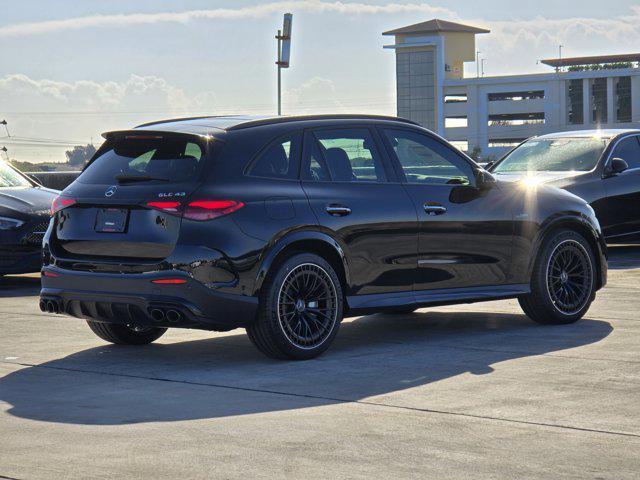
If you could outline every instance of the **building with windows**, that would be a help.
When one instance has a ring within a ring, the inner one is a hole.
[[[483,157],[497,156],[529,137],[544,133],[572,130],[602,128],[640,128],[640,54],[613,55],[540,60],[556,70],[546,74],[531,74],[500,76],[478,76],[471,78],[464,76],[464,62],[477,62],[475,35],[491,33],[484,29],[435,19],[382,33],[395,38],[395,43],[384,47],[396,51],[397,107],[398,115],[415,121],[443,136],[463,150],[479,149]]]

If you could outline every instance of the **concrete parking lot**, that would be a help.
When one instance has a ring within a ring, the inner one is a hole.
[[[243,331],[220,333],[174,330],[149,347],[118,347],[104,344],[79,320],[40,313],[37,304],[38,276],[7,277],[0,280],[0,478],[33,479],[74,478],[485,478],[640,478],[640,248],[617,248],[612,251],[609,284],[599,295],[586,319],[570,326],[544,327],[532,323],[520,312],[516,300],[429,309],[401,317],[376,315],[345,320],[333,349],[319,359],[306,362],[281,362],[265,359],[252,347]]]

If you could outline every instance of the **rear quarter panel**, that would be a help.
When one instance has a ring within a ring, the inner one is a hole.
[[[193,198],[231,199],[243,202],[245,206],[228,217],[234,226],[231,230],[239,230],[240,235],[224,232],[212,227],[210,238],[206,240],[226,254],[239,276],[239,284],[234,293],[252,294],[259,268],[269,250],[283,237],[293,230],[317,229],[317,221],[309,206],[309,202],[298,180],[289,180],[265,178],[247,175],[244,170],[266,144],[283,135],[300,129],[288,125],[268,125],[229,133],[226,138],[226,143],[203,185],[194,193]],[[215,224],[216,220],[209,223]]]

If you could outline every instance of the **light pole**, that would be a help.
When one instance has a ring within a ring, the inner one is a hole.
[[[281,70],[282,66],[281,65],[281,45],[282,41],[281,30],[278,30],[276,38],[277,40],[277,63],[276,61],[277,67],[277,113],[279,117],[281,114]]]
[[[291,39],[292,17],[291,13],[284,13],[283,29],[278,31],[276,36],[277,42],[277,59],[276,63],[277,67],[277,111],[279,117],[282,113],[281,76],[281,68],[289,68],[290,64]]]

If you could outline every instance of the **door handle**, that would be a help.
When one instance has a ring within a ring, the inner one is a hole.
[[[326,207],[326,212],[333,216],[345,216],[350,214],[352,210],[348,207],[344,205],[335,204],[331,204]]]
[[[442,205],[438,203],[434,202],[425,202],[423,206],[424,210],[427,214],[432,216],[439,215],[446,213],[447,209]]]

